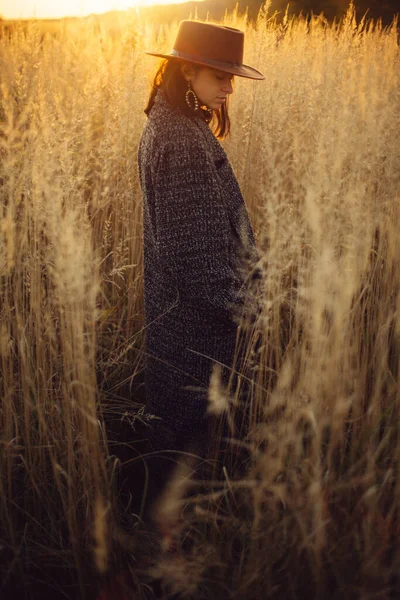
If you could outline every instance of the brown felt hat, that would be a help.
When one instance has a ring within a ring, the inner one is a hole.
[[[210,67],[242,77],[260,80],[265,79],[261,72],[252,67],[243,64],[244,33],[238,29],[197,21],[185,20],[180,23],[174,46],[169,54],[163,54],[151,52],[145,52],[150,55],[169,59],[175,58]]]

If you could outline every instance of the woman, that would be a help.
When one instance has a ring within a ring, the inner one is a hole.
[[[236,29],[195,21],[182,21],[180,25],[174,47],[170,54],[147,53],[164,59],[156,75],[145,112],[148,117],[140,142],[138,159],[143,201],[144,267],[146,334],[146,364],[145,369],[146,411],[158,418],[152,420],[151,442],[155,450],[195,450],[203,455],[208,447],[207,390],[214,362],[224,365],[223,372],[226,382],[233,364],[239,318],[245,305],[246,283],[252,268],[245,269],[244,265],[254,265],[258,258],[253,232],[238,183],[225,153],[217,138],[224,138],[229,133],[228,98],[233,91],[232,82],[234,75],[254,79],[265,79],[260,72],[243,64],[243,33]],[[214,125],[214,134],[209,124]]]

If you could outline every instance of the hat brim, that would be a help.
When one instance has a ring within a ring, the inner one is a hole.
[[[146,51],[145,53],[152,56],[168,59],[171,59],[185,61],[217,69],[240,77],[258,80],[264,80],[265,76],[260,72],[254,68],[244,64],[235,66],[222,62],[204,59],[194,59],[180,52],[176,52],[173,54],[163,54]]]

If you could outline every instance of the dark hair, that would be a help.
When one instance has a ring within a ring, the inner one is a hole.
[[[187,104],[185,98],[185,94],[187,90],[187,83],[181,71],[182,61],[174,59],[163,59],[160,64],[153,81],[148,103],[144,111],[148,116],[153,106],[155,97],[159,88],[162,88],[167,100],[172,106],[180,108],[187,116],[193,116],[193,111]],[[200,107],[200,113],[206,122],[211,122],[213,131],[217,138],[222,139],[228,135],[230,130],[230,121],[228,111],[228,96],[226,102],[217,110],[205,110]],[[193,69],[199,69],[203,66],[193,63],[188,63]]]

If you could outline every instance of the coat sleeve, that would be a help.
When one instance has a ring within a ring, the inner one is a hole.
[[[167,143],[160,152],[154,177],[155,218],[157,243],[161,259],[175,282],[181,299],[201,310],[211,311],[217,314],[219,318],[232,318],[232,314],[241,309],[243,302],[242,282],[232,267],[229,251],[230,222],[221,192],[222,183],[219,178],[213,161],[205,148],[194,140],[192,145],[185,140]]]

